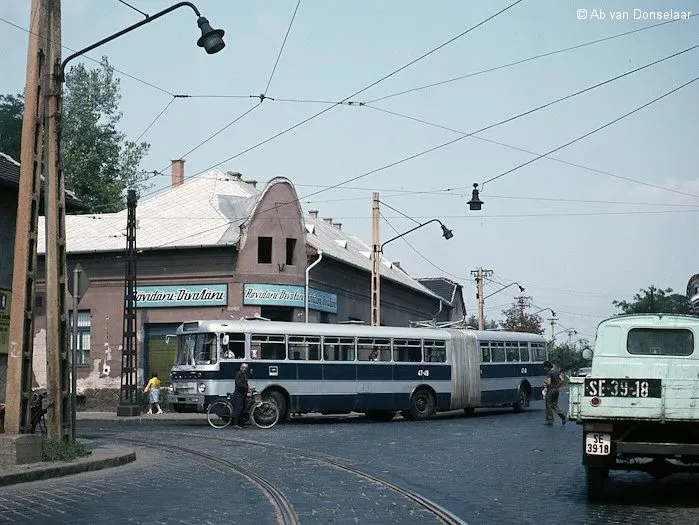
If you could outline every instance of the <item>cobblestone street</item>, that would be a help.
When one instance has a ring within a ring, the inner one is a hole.
[[[469,418],[447,414],[427,422],[410,422],[397,419],[389,423],[371,423],[359,417],[300,418],[266,431],[254,428],[213,430],[205,422],[161,421],[81,421],[79,434],[96,441],[147,440],[172,447],[169,451],[136,446],[137,461],[131,465],[103,471],[8,487],[0,491],[0,523],[253,523],[258,524],[277,523],[274,509],[257,484],[225,465],[190,455],[175,446],[222,458],[266,479],[286,496],[302,524],[343,523],[440,523],[436,517],[402,494],[323,461],[336,462],[410,490],[438,504],[470,524],[578,523],[631,524],[697,523],[699,519],[696,497],[699,482],[683,474],[656,481],[644,474],[613,473],[605,501],[591,506],[585,501],[584,472],[580,462],[580,427],[574,424],[545,427],[542,403],[536,403],[521,415],[508,410],[484,410]]]

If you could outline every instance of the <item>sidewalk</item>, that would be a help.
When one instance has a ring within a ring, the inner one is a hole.
[[[116,416],[116,410],[112,412],[76,412],[76,421],[118,421],[122,422],[139,421],[157,421],[200,422],[207,423],[207,415],[203,413],[188,413],[164,412],[161,414],[150,414],[144,413],[138,416]]]

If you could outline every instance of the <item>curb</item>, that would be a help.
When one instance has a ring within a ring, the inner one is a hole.
[[[68,463],[58,464],[52,463],[45,466],[42,464],[35,464],[17,465],[18,468],[27,467],[29,470],[4,474],[0,474],[0,486],[4,486],[41,480],[86,472],[101,470],[124,465],[136,461],[136,451],[130,451],[125,453],[113,454],[106,457],[96,458],[93,457],[83,458],[74,463]]]

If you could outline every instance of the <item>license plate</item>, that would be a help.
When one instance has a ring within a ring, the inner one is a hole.
[[[594,396],[601,397],[660,398],[662,393],[662,384],[661,379],[640,379],[618,378],[585,378],[585,395],[590,397]]]
[[[177,388],[180,389],[184,390],[189,389],[194,389],[196,386],[196,384],[192,382],[193,383],[181,383],[180,385],[176,385]]]
[[[609,455],[611,451],[611,435],[604,433],[587,433],[585,436],[585,452],[589,455]]]

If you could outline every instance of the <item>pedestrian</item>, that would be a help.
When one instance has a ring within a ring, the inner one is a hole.
[[[144,393],[148,393],[149,399],[149,409],[147,414],[152,414],[156,410],[157,410],[156,414],[162,414],[163,412],[159,404],[160,400],[160,381],[157,372],[154,372],[151,378],[144,389]]]
[[[242,419],[249,389],[248,378],[248,363],[242,363],[239,370],[235,373],[235,389],[233,397],[234,417],[233,428],[242,429]]]
[[[545,361],[543,365],[546,376],[543,387],[545,390],[546,412],[546,418],[545,425],[549,426],[553,426],[554,422],[554,412],[556,412],[561,419],[563,425],[565,425],[567,418],[564,412],[560,409],[558,404],[560,383],[560,374],[554,370],[553,364],[549,361]]]

